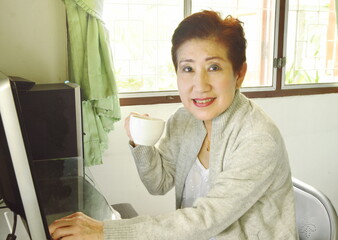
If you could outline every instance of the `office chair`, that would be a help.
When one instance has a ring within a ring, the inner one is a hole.
[[[294,189],[295,195],[296,215],[296,219],[298,230],[300,240],[338,240],[337,232],[338,224],[338,219],[337,214],[332,204],[328,198],[322,193],[313,187],[295,178],[292,178]]]
[[[114,209],[119,212],[120,215],[122,219],[126,219],[131,218],[138,216],[138,214],[131,204],[129,203],[117,203],[119,204],[114,204],[112,205],[113,209]]]

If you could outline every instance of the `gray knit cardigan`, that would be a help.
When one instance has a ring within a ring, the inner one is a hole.
[[[210,192],[205,197],[197,199],[191,208],[180,209],[185,179],[197,156],[206,135],[206,131],[202,121],[195,119],[185,108],[180,108],[167,122],[165,135],[161,141],[158,148],[153,147],[137,146],[131,150],[141,179],[148,190],[151,194],[160,195],[165,194],[175,186],[177,211],[155,216],[141,216],[131,219],[104,222],[104,239],[122,239],[189,240],[206,240],[211,238],[235,240],[240,239],[287,240],[298,239],[296,227],[293,190],[287,152],[279,130],[267,115],[253,102],[237,91],[231,105],[227,110],[212,121],[211,148],[210,152],[209,169]]]

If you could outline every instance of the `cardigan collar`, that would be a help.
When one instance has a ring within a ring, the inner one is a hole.
[[[185,176],[182,180],[184,181],[193,164],[195,161],[199,151],[207,134],[203,121],[198,120],[193,116],[189,121],[190,131],[191,135],[185,136],[187,137],[186,141],[182,142],[182,150],[179,155],[179,159],[186,159],[186,161],[177,161],[177,170],[176,174],[180,176]],[[235,94],[234,99],[229,108],[217,117],[212,120],[212,127],[210,161],[210,167],[212,174],[210,172],[210,176],[216,175],[215,174],[216,169],[220,169],[219,163],[220,165],[223,162],[216,160],[221,158],[219,156],[215,156],[216,153],[213,149],[217,148],[216,145],[223,142],[221,138],[232,117],[237,111],[241,109],[243,104],[249,100],[237,90]],[[181,199],[183,188],[184,182],[176,185],[176,193],[180,200]],[[212,184],[214,179],[210,179]],[[180,202],[181,201],[177,202],[179,207]],[[187,152],[186,149],[190,149]]]
[[[212,120],[212,135],[216,135],[224,131],[233,116],[239,111],[241,111],[243,105],[249,101],[243,94],[241,94],[239,90],[236,90],[235,95],[233,101],[229,107],[221,114]]]

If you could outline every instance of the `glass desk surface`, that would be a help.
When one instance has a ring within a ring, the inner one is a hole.
[[[81,176],[74,176],[70,177],[66,177],[40,180],[38,184],[39,188],[40,197],[46,218],[47,224],[51,224],[55,220],[76,212],[81,212],[97,220],[117,219],[114,211],[108,203],[105,198],[88,180]]]

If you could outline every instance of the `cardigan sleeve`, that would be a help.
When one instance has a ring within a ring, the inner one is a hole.
[[[132,154],[140,177],[148,192],[154,195],[162,195],[166,193],[174,187],[175,181],[174,182],[175,174],[176,163],[175,161],[176,157],[175,153],[169,145],[173,144],[171,138],[171,123],[172,119],[169,119],[166,125],[166,132],[164,137],[160,141],[159,148],[152,146],[151,147],[139,145],[131,149]]]

